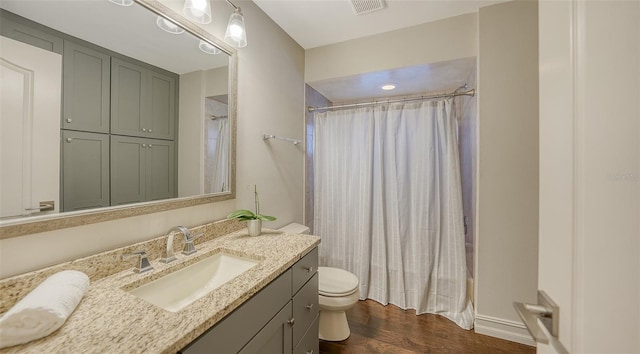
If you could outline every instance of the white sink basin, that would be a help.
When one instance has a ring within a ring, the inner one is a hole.
[[[128,291],[130,293],[150,303],[172,312],[176,312],[187,306],[196,300],[229,281],[256,265],[258,261],[225,253],[217,253],[198,262]]]

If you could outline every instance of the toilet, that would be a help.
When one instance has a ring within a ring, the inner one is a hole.
[[[352,273],[342,269],[331,267],[318,267],[319,287],[319,338],[328,341],[341,341],[346,339],[350,336],[350,331],[345,311],[349,309],[356,304],[359,299],[359,279]],[[303,225],[293,223],[279,229],[288,233],[308,234],[310,232],[309,228]]]

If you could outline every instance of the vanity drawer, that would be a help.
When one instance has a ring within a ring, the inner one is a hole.
[[[293,354],[319,354],[319,341],[318,337],[319,325],[319,319],[317,315],[312,324],[308,329],[304,336],[297,345],[294,347]]]
[[[318,251],[317,247],[316,247],[293,266],[292,267],[292,294],[295,294],[313,275],[317,272],[318,262]]]
[[[309,326],[318,315],[318,303],[319,299],[318,290],[318,274],[316,273],[302,288],[293,298],[293,317],[295,320],[295,324],[293,327],[293,342],[294,346],[297,344],[306,332]]]

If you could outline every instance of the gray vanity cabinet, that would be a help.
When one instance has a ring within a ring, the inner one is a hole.
[[[111,57],[107,54],[94,50],[73,42],[64,40],[63,69],[63,99],[62,128],[64,129],[105,133],[109,133],[110,80],[110,63]]]
[[[174,140],[175,120],[175,101],[176,79],[151,70],[145,67],[113,57],[111,65],[111,134],[134,136]]]
[[[109,179],[109,135],[96,133],[69,131],[62,131],[62,140],[61,144],[62,158],[62,211],[72,211],[91,208],[110,206]]]
[[[155,200],[175,197],[175,183],[174,142],[170,141],[111,135],[111,205],[117,205]]]
[[[290,324],[291,316],[291,303],[289,303],[284,307],[253,337],[250,342],[245,345],[239,353],[242,354],[265,353],[292,353],[292,328]]]
[[[319,353],[318,326],[318,300],[317,247],[237,309],[181,351],[185,354],[224,353]],[[313,267],[311,271],[305,270],[307,264]]]

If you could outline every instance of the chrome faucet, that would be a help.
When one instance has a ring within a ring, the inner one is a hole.
[[[172,236],[173,232],[177,231],[183,234],[184,238],[182,254],[189,255],[195,253],[196,251],[194,244],[194,238],[190,231],[186,227],[182,226],[176,226],[169,230],[169,235],[167,241],[166,257],[162,257],[164,259],[173,257],[173,238]]]
[[[134,257],[139,257],[138,267],[133,270],[137,273],[142,273],[153,270],[153,268],[150,264],[145,251],[136,251],[138,252],[133,252],[129,254],[125,254],[123,255],[123,259],[128,259]]]

